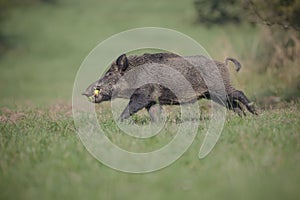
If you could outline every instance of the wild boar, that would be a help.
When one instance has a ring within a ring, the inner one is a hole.
[[[142,55],[131,55],[127,57],[125,54],[120,56],[113,62],[108,70],[101,78],[90,85],[82,94],[86,96],[94,103],[99,103],[111,100],[113,97],[128,98],[129,102],[127,106],[120,116],[120,120],[128,118],[135,113],[144,108],[148,110],[150,116],[153,121],[157,120],[153,112],[155,105],[177,105],[184,102],[180,101],[174,93],[168,88],[159,84],[147,84],[135,89],[136,90],[128,95],[124,95],[124,91],[129,88],[123,88],[118,90],[116,86],[119,80],[129,71],[145,64],[168,66],[182,74],[191,85],[196,95],[191,97],[187,97],[186,102],[196,101],[203,98],[211,99],[233,111],[241,116],[245,114],[242,104],[246,107],[247,110],[253,114],[257,114],[252,102],[250,102],[243,92],[236,89],[231,84],[229,72],[227,65],[230,60],[235,66],[236,71],[240,71],[241,65],[235,58],[226,58],[225,62],[215,61],[201,55],[193,56],[187,56],[183,57],[172,53],[161,53],[149,54],[147,53]],[[226,94],[224,99],[220,101],[212,97],[211,93],[219,82],[224,85]],[[215,80],[212,70],[211,65],[216,66],[222,79],[221,81]],[[203,78],[204,73],[207,79],[211,79],[209,82],[213,83],[209,88],[207,84],[208,81]],[[195,61],[199,67],[198,68],[194,66]],[[113,95],[114,91],[118,91],[116,95]],[[175,82],[176,85],[180,85],[180,82]]]

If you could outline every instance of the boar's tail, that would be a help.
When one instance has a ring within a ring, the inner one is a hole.
[[[238,72],[241,68],[241,66],[240,62],[233,58],[228,57],[227,59],[226,57],[225,64],[227,67],[228,65],[228,61],[229,61],[233,62],[235,66],[235,70]]]

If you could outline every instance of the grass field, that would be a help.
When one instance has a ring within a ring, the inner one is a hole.
[[[203,138],[201,128],[193,144],[185,154],[171,166],[157,172],[140,175],[135,175],[118,172],[107,167],[94,159],[84,148],[74,130],[73,119],[70,114],[70,107],[58,106],[48,110],[37,110],[25,109],[17,112],[2,108],[1,115],[7,117],[8,123],[1,123],[0,128],[1,133],[0,144],[1,159],[0,163],[1,191],[0,195],[1,199],[49,199],[57,198],[64,199],[193,199],[245,199],[299,199],[299,187],[300,137],[299,139],[300,122],[299,103],[282,108],[264,111],[259,117],[249,117],[242,119],[234,115],[229,115],[220,139],[210,155],[202,160],[198,160],[198,151]],[[162,143],[155,138],[144,144],[135,143],[128,139],[119,140],[120,135],[116,133],[115,135],[110,135],[112,141],[118,141],[120,146],[130,148],[134,145],[140,145],[139,150]],[[114,132],[114,127],[107,127],[108,131]],[[205,121],[201,121],[200,126],[202,127]],[[164,137],[172,137],[166,133]]]
[[[231,25],[207,28],[195,23],[195,14],[192,0],[165,0],[161,1],[121,0],[108,1],[88,0],[84,1],[74,0],[62,0],[53,5],[41,4],[13,10],[7,20],[2,23],[8,42],[12,47],[0,57],[0,199],[220,199],[300,199],[300,104],[299,100],[288,102],[282,102],[276,105],[261,105],[260,115],[241,118],[229,113],[220,139],[210,155],[202,160],[198,160],[198,153],[203,137],[203,133],[207,119],[201,119],[198,134],[195,141],[185,154],[171,166],[153,173],[135,175],[118,172],[105,166],[90,155],[82,144],[76,132],[72,116],[71,99],[73,84],[77,70],[87,54],[100,42],[112,35],[131,28],[147,26],[156,26],[170,28],[180,31],[192,37],[204,46],[212,57],[222,60],[227,56],[237,57],[244,65],[240,73],[232,75],[236,87],[245,91],[250,98],[258,102],[262,101],[263,95],[277,90],[278,81],[269,75],[256,73],[257,66],[252,65],[259,38],[259,27],[252,27],[245,25],[238,27]],[[150,140],[135,147],[130,139],[112,134],[108,136],[125,148],[152,149],[173,136],[165,132],[165,135]],[[103,123],[111,133],[115,131],[115,127],[111,125],[111,119],[105,115]],[[199,107],[203,110],[208,109],[204,106]]]

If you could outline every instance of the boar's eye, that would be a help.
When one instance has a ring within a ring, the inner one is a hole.
[[[97,86],[92,89],[96,90],[100,90],[100,86]]]
[[[108,76],[112,75],[112,72],[108,72],[107,74],[106,72],[106,76]]]

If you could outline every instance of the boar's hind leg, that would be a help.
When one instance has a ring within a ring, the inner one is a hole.
[[[245,116],[246,116],[246,112],[245,114],[244,110],[239,103],[239,102],[236,101],[236,100],[230,99],[232,100],[228,100],[228,107],[231,111],[232,110],[240,116],[240,117]]]
[[[257,113],[253,105],[244,94],[242,91],[237,90],[235,91],[229,95],[231,100],[233,101],[231,102],[238,101],[245,105],[248,111],[252,113],[252,114],[256,114],[257,116]],[[237,105],[240,107],[238,104]]]
[[[150,102],[149,99],[145,98],[145,96],[140,94],[133,94],[130,99],[129,103],[128,104],[120,116],[119,119],[121,121],[128,118],[135,113],[151,104],[151,100]]]

